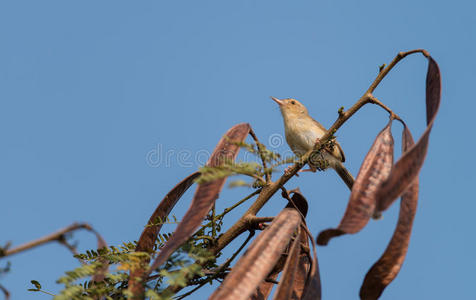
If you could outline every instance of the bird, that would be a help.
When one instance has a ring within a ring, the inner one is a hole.
[[[315,143],[327,132],[327,129],[309,115],[307,108],[297,100],[292,98],[281,99],[271,97],[279,106],[283,118],[285,131],[285,136],[287,143],[293,152],[299,157],[301,157],[310,150],[314,148]],[[339,143],[334,138],[328,148],[327,146],[320,152],[318,157],[312,156],[308,162],[310,169],[302,171],[309,171],[316,172],[317,169],[324,169],[327,167],[334,169],[351,191],[355,179],[343,164],[345,157],[343,150]],[[324,168],[322,166],[322,161],[325,161]],[[284,171],[287,172],[288,168]]]

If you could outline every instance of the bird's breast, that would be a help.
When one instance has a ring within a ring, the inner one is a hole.
[[[285,127],[285,132],[286,140],[288,144],[292,150],[296,155],[300,156],[304,154],[308,151],[312,149],[317,139],[323,136],[326,132],[321,129],[310,122],[306,122],[306,120],[297,120],[292,122],[286,122]]]

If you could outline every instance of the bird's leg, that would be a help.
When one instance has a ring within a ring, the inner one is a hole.
[[[317,168],[313,167],[310,163],[309,165],[310,169],[299,170],[296,174],[296,176],[300,176],[299,175],[298,173],[303,172],[316,172],[317,170]],[[285,175],[289,175],[290,171],[290,170],[292,166],[289,166],[285,168],[284,173]],[[315,144],[320,143],[320,139],[316,137]]]

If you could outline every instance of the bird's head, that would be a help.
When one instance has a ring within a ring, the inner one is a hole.
[[[279,106],[282,114],[285,119],[288,118],[297,118],[308,115],[308,112],[305,106],[295,99],[291,98],[283,99],[281,100],[274,97],[270,98],[275,101]]]

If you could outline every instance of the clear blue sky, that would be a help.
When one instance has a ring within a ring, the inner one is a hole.
[[[268,97],[295,97],[307,105],[311,114],[326,126],[332,125],[340,106],[348,107],[354,103],[377,74],[378,66],[391,60],[398,51],[426,47],[441,66],[443,82],[442,105],[431,137],[428,157],[421,173],[420,202],[408,255],[399,276],[385,292],[382,299],[470,299],[473,293],[476,245],[473,235],[475,203],[472,188],[475,182],[473,151],[476,147],[474,136],[476,26],[474,19],[475,4],[470,1],[298,1],[191,1],[187,2],[131,1],[45,1],[2,1],[0,5],[0,202],[0,244],[9,241],[16,245],[44,235],[75,221],[88,221],[113,245],[136,239],[158,202],[172,186],[197,168],[196,154],[212,150],[223,133],[235,123],[249,122],[263,142],[269,145],[269,138],[284,131],[277,106]],[[372,222],[360,234],[336,238],[326,247],[318,247],[324,299],[356,299],[365,274],[384,249],[392,234],[397,214],[396,205],[386,213],[382,221]],[[51,244],[11,258],[12,272],[0,280],[13,293],[13,299],[49,299],[44,295],[26,292],[31,278],[41,281],[45,289],[57,292],[59,287],[54,280],[78,264],[60,245]],[[424,129],[424,85],[427,63],[421,56],[412,56],[399,65],[384,81],[374,94],[405,118],[417,138]],[[322,229],[337,225],[345,209],[349,193],[333,171],[304,175],[286,185],[290,188],[299,186],[310,202],[309,226],[315,236]],[[346,153],[348,167],[355,175],[375,135],[386,124],[387,116],[375,107],[366,107],[336,134]],[[243,188],[224,190],[218,205],[223,208],[248,191]],[[85,232],[74,236],[82,250],[94,247],[94,238]],[[275,196],[261,215],[272,215],[281,209],[286,202]],[[158,150],[171,156],[169,163],[147,160],[148,154]],[[173,213],[180,217],[188,206],[191,190]],[[394,124],[393,130],[396,140],[400,140],[401,126]],[[283,152],[289,150],[285,144],[274,149]]]

